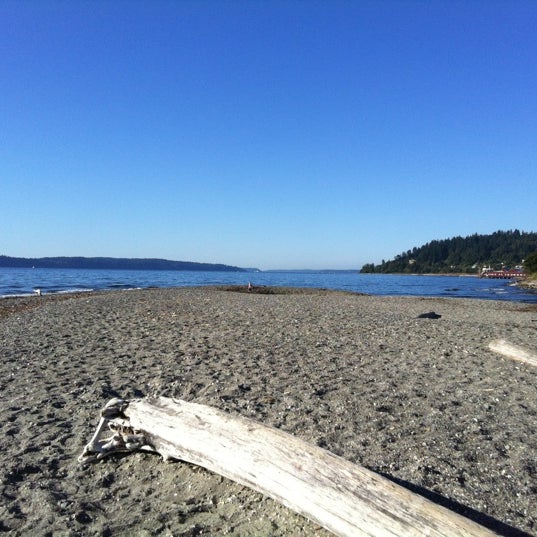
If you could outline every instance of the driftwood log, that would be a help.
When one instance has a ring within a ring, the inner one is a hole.
[[[264,426],[252,420],[231,415],[208,406],[165,398],[135,400],[128,402],[117,399],[113,400],[105,407],[96,433],[79,458],[80,462],[88,462],[118,451],[145,449],[158,452],[166,459],[171,458],[186,461],[203,467],[269,496],[339,536],[400,536],[471,537],[496,535],[491,531],[408,490],[377,474],[318,447],[311,445],[280,430]],[[112,429],[113,436],[103,441],[100,437],[106,428]]]
[[[537,367],[537,355],[530,352],[520,347],[513,345],[502,339],[494,340],[489,343],[489,349],[502,355],[517,361],[523,362]]]

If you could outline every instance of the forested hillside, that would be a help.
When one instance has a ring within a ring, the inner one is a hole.
[[[173,261],[162,259],[142,259],[95,257],[90,258],[84,257],[56,257],[34,258],[22,258],[0,255],[0,267],[57,268],[98,269],[145,270],[177,270],[200,271],[245,271],[245,269],[229,265],[180,261]]]
[[[378,265],[371,263],[363,266],[360,272],[367,273],[476,273],[484,266],[490,266],[494,268],[511,267],[522,264],[523,260],[531,254],[537,251],[537,232],[522,232],[518,230],[497,231],[489,235],[480,235],[476,234],[466,237],[456,237],[444,240],[434,240],[420,247],[415,247],[396,256],[393,260],[385,261]]]

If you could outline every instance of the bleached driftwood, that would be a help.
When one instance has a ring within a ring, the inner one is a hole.
[[[105,407],[97,432],[78,460],[85,462],[102,457],[117,450],[149,449],[160,453],[163,457],[183,460],[206,468],[269,496],[340,536],[459,536],[474,537],[495,535],[491,531],[412,492],[375,473],[276,429],[267,427],[249,419],[233,416],[211,407],[167,398],[133,400],[129,403],[117,399],[112,401]],[[114,433],[113,439],[100,440],[103,429],[108,425]]]
[[[511,344],[502,338],[489,343],[489,349],[509,358],[529,364],[537,367],[537,355],[533,354],[522,348]]]

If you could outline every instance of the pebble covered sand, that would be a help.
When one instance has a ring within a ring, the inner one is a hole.
[[[166,463],[157,455],[142,453],[113,457],[83,467],[76,460],[96,428],[100,408],[113,397],[132,398],[163,395],[211,405],[283,430],[392,479],[506,535],[537,535],[537,368],[488,351],[489,342],[500,337],[533,353],[537,348],[537,305],[479,300],[366,296],[327,291],[262,289],[260,294],[213,288],[181,288],[0,299],[0,418],[1,482],[0,530],[16,536],[153,536],[204,535],[329,536],[328,532],[266,497],[198,467],[181,462]],[[438,319],[418,319],[419,314],[434,311],[442,316]]]

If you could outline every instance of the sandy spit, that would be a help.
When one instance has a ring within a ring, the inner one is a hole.
[[[377,297],[320,291],[261,294],[211,288],[157,289],[0,300],[0,426],[1,480],[0,531],[16,536],[150,536],[207,535],[328,536],[328,532],[260,494],[197,467],[180,462],[164,463],[158,455],[138,453],[82,467],[76,460],[96,427],[99,411],[111,397],[135,398],[162,394],[209,405],[277,427],[393,479],[507,535],[537,535],[537,368],[510,360],[487,350],[489,341],[500,338],[531,351],[537,349],[537,308],[533,305],[478,300]],[[442,316],[438,319],[418,319],[419,314],[434,311]]]

